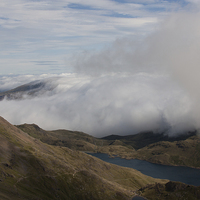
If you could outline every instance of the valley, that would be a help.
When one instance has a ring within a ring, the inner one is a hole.
[[[130,199],[136,194],[135,192],[140,188],[148,184],[161,183],[166,183],[166,180],[155,179],[144,175],[133,169],[121,167],[104,162],[96,158],[79,151],[70,149],[66,147],[51,145],[44,143],[38,139],[34,138],[8,122],[2,118],[0,118],[0,137],[1,141],[0,146],[0,169],[1,173],[0,180],[0,199],[4,200],[34,199],[32,200],[69,199],[120,199]]]
[[[199,142],[198,132],[190,132],[187,134],[174,138],[167,137],[161,134],[160,135],[150,132],[140,133],[136,135],[124,136],[117,136],[113,135],[108,137],[99,139],[82,132],[64,130],[46,131],[34,124],[24,124],[16,126],[16,127],[22,130],[38,140],[48,144],[62,148],[68,148],[73,151],[81,153],[80,151],[85,152],[92,152],[96,153],[98,152],[107,154],[112,157],[118,156],[127,159],[138,159],[160,164],[178,166],[187,166],[197,168],[199,168]],[[200,187],[184,184],[185,183],[164,180],[160,180],[155,183],[147,183],[145,180],[144,187],[135,187],[134,194],[143,196],[150,200],[156,200],[181,199],[195,200],[199,199],[200,191]],[[127,183],[128,178],[126,177],[123,181]],[[138,176],[133,185],[138,181]],[[118,172],[122,174],[122,171]]]
[[[172,182],[172,189],[169,188],[168,180],[157,179],[144,175],[136,170],[107,163],[99,159],[84,153],[85,152],[98,152],[105,153],[113,157],[117,156],[127,159],[132,159],[134,158],[148,161],[154,163],[169,165],[187,166],[199,168],[199,140],[197,132],[192,132],[176,138],[172,138],[147,132],[135,135],[123,136],[117,136],[113,135],[105,138],[96,138],[85,133],[76,131],[62,130],[56,130],[48,131],[44,130],[35,124],[25,124],[14,126],[2,118],[0,118],[0,135],[1,139],[0,152],[1,171],[0,184],[0,196],[1,200],[10,199],[14,200],[31,198],[34,199],[89,199],[130,199],[135,195],[141,195],[149,199],[174,199],[178,196],[182,199],[199,199],[200,187],[187,185],[183,183],[176,182]]]
[[[135,135],[123,136],[112,135],[107,137],[101,138],[96,138],[87,134],[80,132],[64,130],[46,131],[34,124],[24,124],[22,125],[18,125],[17,127],[32,136],[46,143],[57,146],[64,146],[76,150],[90,152],[96,152],[105,153],[111,156],[118,156],[122,158],[129,159],[136,159],[145,160],[154,163],[167,165],[180,166],[185,166],[189,167],[200,168],[200,139],[197,132],[190,132],[186,134],[175,137],[169,137],[162,134],[155,134],[152,132],[148,132],[140,133]]]

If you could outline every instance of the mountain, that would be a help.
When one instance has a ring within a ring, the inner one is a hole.
[[[115,155],[119,155],[119,156],[127,158],[127,155],[133,155],[133,152],[135,152],[134,148],[132,146],[128,145],[123,142],[119,140],[107,140],[96,138],[85,133],[81,132],[65,130],[46,131],[34,124],[23,124],[21,125],[17,125],[18,128],[27,133],[31,136],[35,138],[39,139],[43,142],[52,145],[66,147],[70,148],[70,149],[83,151],[90,152],[99,152],[109,154],[110,156]]]
[[[66,147],[56,146],[46,144],[22,131],[18,128],[12,125],[4,119],[0,117],[0,200],[17,200],[21,199],[44,200],[72,200],[86,199],[85,200],[117,199],[121,200],[125,199],[129,199],[135,194],[134,191],[148,184],[152,184],[156,182],[166,183],[166,180],[158,180],[144,175],[133,169],[125,168],[104,162],[96,158],[79,151],[73,150]]]
[[[170,137],[166,134],[162,133],[155,133],[151,131],[146,131],[148,132],[143,132],[133,135],[122,136],[116,135],[110,135],[102,138],[102,139],[107,140],[116,141],[114,140],[119,140],[126,144],[131,146],[136,149],[139,149],[151,144],[162,141],[169,141],[169,142],[185,140],[191,136],[195,135],[197,131],[189,132],[186,134],[184,134],[178,135],[174,137]]]
[[[39,139],[43,142],[51,145],[67,147],[71,149],[83,151],[96,151],[97,148],[101,146],[109,145],[110,141],[105,140],[96,138],[85,133],[76,131],[64,130],[65,129],[61,130],[48,131],[44,130],[35,124],[23,124],[21,125],[17,125],[16,127],[27,133],[31,136],[35,138]]]
[[[174,142],[166,141],[162,141],[151,144],[145,147],[138,150],[137,153],[137,158],[138,158],[149,161],[155,163],[169,165],[189,166],[190,167],[200,168],[200,139],[198,135],[193,135],[188,138],[184,140],[172,141]]]
[[[57,146],[63,146],[75,150],[106,153],[111,156],[119,156],[122,158],[131,159],[135,159],[135,158],[148,161],[153,163],[169,165],[173,165],[186,166],[191,167],[200,168],[200,140],[197,132],[190,132],[186,134],[175,137],[169,137],[163,134],[155,134],[152,132],[147,132],[136,134],[137,135],[121,136],[113,135],[100,139],[81,132],[64,130],[46,131],[34,124],[25,124],[16,126],[33,137],[39,139],[43,142],[49,144]]]
[[[127,145],[130,145],[136,148],[131,150],[130,148],[123,151],[124,152],[119,152],[116,147],[111,150],[109,154],[117,155],[123,158],[130,159],[134,158],[148,161],[154,163],[167,165],[184,166],[192,167],[196,168],[200,168],[200,140],[198,131],[190,132],[186,134],[175,137],[169,137],[163,134],[155,134],[152,132],[138,133],[140,134],[125,136],[119,136],[113,135],[102,138],[111,141],[116,141],[118,140],[122,142]],[[106,147],[104,151],[102,148],[102,153],[106,151]]]
[[[43,93],[45,93],[53,90],[56,86],[54,86],[51,82],[52,79],[49,78],[48,80],[37,80],[20,86],[10,90],[2,92],[0,92],[0,101],[6,98],[9,100],[16,100],[23,99],[23,98],[26,94],[26,99],[27,97],[31,98],[36,96],[40,96]]]

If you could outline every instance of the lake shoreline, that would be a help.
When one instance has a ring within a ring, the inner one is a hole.
[[[103,153],[87,153],[105,161],[114,164],[124,167],[127,167],[135,169],[146,175],[150,176],[154,178],[164,179],[173,181],[180,182],[190,185],[196,186],[200,186],[200,169],[184,166],[177,166],[165,165],[154,163],[149,162],[144,160],[136,159],[126,159],[116,156],[109,157],[111,156],[110,155]]]
[[[106,153],[103,153],[104,154],[108,155],[110,158],[114,158],[118,157],[119,158],[128,160],[132,160],[134,159],[148,162],[153,164],[157,164],[165,166],[169,166],[182,167],[186,167],[195,169],[199,169],[200,171],[200,167],[195,167],[184,165],[167,164],[160,163],[156,162],[152,162],[148,160],[143,159],[139,159],[138,157],[133,158],[135,157],[130,158],[132,157],[129,157],[129,158],[122,156],[118,155],[114,155]],[[84,152],[87,153],[101,153],[103,152]]]

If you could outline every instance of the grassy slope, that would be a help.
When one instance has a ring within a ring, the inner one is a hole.
[[[23,124],[16,127],[18,127],[32,136],[39,139],[44,142],[55,145],[60,146],[65,146],[74,149],[84,151],[96,151],[109,154],[110,155],[117,155],[123,158],[130,159],[134,158],[146,160],[150,162],[161,164],[170,165],[180,165],[193,167],[198,168],[200,167],[200,140],[198,136],[193,133],[183,136],[176,138],[169,138],[165,136],[156,134],[152,135],[152,132],[146,133],[141,133],[134,136],[115,136],[113,135],[106,138],[109,140],[98,139],[84,133],[72,131],[63,130],[53,131],[45,131],[36,125]],[[137,146],[137,148],[142,146],[145,144],[149,144],[144,147],[135,150],[132,146]]]
[[[137,157],[151,162],[169,165],[180,165],[194,167],[199,168],[200,166],[200,138],[197,136],[194,136],[182,141],[167,142],[167,141],[158,142],[147,146],[137,151]]]
[[[192,135],[186,139],[175,141],[161,141],[150,144],[144,147],[137,150],[129,148],[125,146],[110,145],[106,147],[99,151],[110,154],[117,155],[123,158],[130,159],[135,158],[148,161],[154,163],[168,165],[172,165],[187,166],[196,168],[200,168],[200,139],[198,135]]]
[[[162,141],[153,143],[145,147],[137,150],[130,146],[120,140],[108,140],[110,141],[109,145],[101,146],[101,145],[95,148],[101,152],[107,153],[111,155],[119,155],[125,158],[134,158],[145,159],[151,162],[161,163],[164,164],[181,165],[196,166],[196,167],[200,166],[198,157],[199,153],[199,137],[192,135],[194,136],[188,137],[189,136],[179,138],[178,141],[172,141],[176,139],[173,138],[171,142],[169,141]],[[182,200],[195,200],[200,199],[200,187],[191,186],[182,183],[174,182],[170,182],[163,184],[158,183],[154,184],[148,184],[144,187],[140,188],[137,193],[144,196],[150,200],[171,200],[175,199]],[[139,141],[140,136],[145,136],[140,134],[136,136]],[[73,131],[71,137],[75,137]],[[123,180],[118,181],[124,181],[124,185],[127,179]],[[153,142],[147,138],[146,142],[148,139],[150,143]],[[76,136],[81,140],[79,135]],[[66,134],[65,130],[62,134]],[[86,139],[89,136],[85,135]],[[123,183],[119,182],[117,183]]]
[[[84,151],[96,151],[98,147],[105,146],[103,145],[107,145],[111,142],[105,140],[99,139],[89,135],[82,132],[74,131],[64,130],[46,131],[34,124],[25,124],[16,126],[17,127],[23,131],[27,133],[33,137],[39,139],[43,142],[51,145],[68,147],[71,149],[79,150]]]
[[[162,141],[169,141],[169,142],[185,140],[189,137],[195,135],[195,132],[191,132],[187,134],[183,135],[179,135],[178,137],[168,137],[167,135],[163,134],[156,134],[150,131],[146,132],[142,132],[134,135],[120,136],[116,135],[112,135],[102,138],[103,139],[109,140],[112,141],[119,140],[123,142],[127,145],[129,145],[136,149],[140,149],[151,144]]]
[[[123,142],[119,140],[109,140],[99,139],[89,135],[81,132],[64,130],[46,131],[34,124],[25,124],[16,126],[17,127],[23,131],[27,133],[33,137],[39,139],[43,142],[49,144],[57,146],[64,146],[74,150],[86,151],[95,152],[99,152],[109,154],[110,156],[115,155],[119,155],[120,157],[127,158],[132,158],[134,157],[136,152],[132,146],[128,145]]]
[[[133,169],[119,167],[105,162],[81,152],[72,150],[65,147],[52,146],[35,139],[6,121],[0,117],[0,199],[10,200],[27,199],[40,200],[61,199],[65,200],[70,199],[99,199],[97,200],[104,199],[129,199],[134,193],[133,191],[150,183],[161,182],[167,182],[148,177]]]

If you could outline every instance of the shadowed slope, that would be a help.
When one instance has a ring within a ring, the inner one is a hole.
[[[147,131],[149,132],[143,132],[133,135],[122,136],[116,135],[110,135],[106,137],[104,137],[101,139],[113,141],[114,140],[119,140],[123,142],[128,145],[131,145],[133,148],[138,149],[142,148],[150,144],[151,144],[162,141],[167,141],[171,142],[176,141],[185,140],[190,137],[196,134],[196,131],[185,134],[179,135],[175,137],[169,137],[169,136],[162,133],[155,133],[151,131]]]
[[[49,84],[45,81],[36,80],[36,81],[31,82],[20,86],[10,90],[2,92],[0,92],[0,101],[6,98],[9,100],[19,100],[23,99],[24,96],[29,97],[27,98],[32,98],[36,96],[39,96],[45,92],[51,91],[56,87],[53,85]]]
[[[159,184],[149,185],[145,187],[140,189],[139,192],[141,194],[148,198],[150,200],[192,200],[199,200],[200,198],[200,185],[199,187],[190,185],[187,185],[183,183],[177,182],[173,182],[171,181],[165,184]]]

